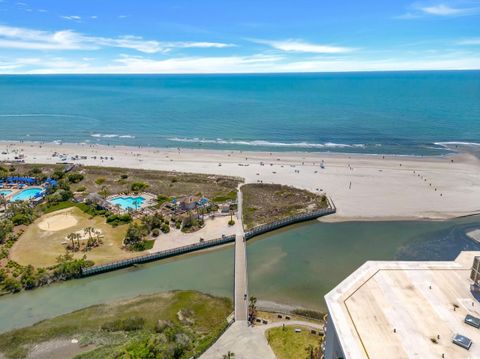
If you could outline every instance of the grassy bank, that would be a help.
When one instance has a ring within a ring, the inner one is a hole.
[[[51,341],[79,339],[78,352],[87,345],[93,349],[79,355],[78,358],[136,358],[140,357],[189,358],[201,352],[213,342],[226,325],[226,317],[232,312],[232,305],[229,299],[215,297],[191,291],[178,291],[138,297],[131,300],[102,305],[93,306],[51,319],[42,321],[32,326],[0,334],[0,351],[8,358],[25,358],[36,344],[46,347]],[[59,357],[57,352],[52,352],[52,356]]]
[[[279,327],[270,329],[266,333],[267,340],[278,359],[289,359],[293,358],[302,359],[316,358],[315,354],[316,354],[321,343],[322,337],[314,334],[311,334],[309,328],[298,326],[287,326],[283,327]],[[296,327],[302,331],[300,332],[295,332]]]
[[[268,223],[291,216],[328,207],[328,201],[324,195],[320,195],[304,190],[288,186],[273,184],[247,184],[241,187],[243,195],[243,222],[247,230],[259,225]]]

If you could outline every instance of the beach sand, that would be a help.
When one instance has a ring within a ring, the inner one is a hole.
[[[14,160],[15,156],[23,155],[26,163],[55,163],[60,161],[60,156],[52,157],[53,153],[65,154],[69,162],[90,165],[215,174],[244,177],[246,182],[276,183],[294,186],[319,193],[323,191],[332,199],[337,208],[337,214],[324,218],[330,221],[356,220],[425,219],[442,219],[480,213],[480,161],[475,156],[467,154],[433,157],[418,157],[319,153],[222,151],[206,150],[148,148],[75,144],[0,142],[0,161]],[[71,156],[87,156],[87,159],[72,160]]]

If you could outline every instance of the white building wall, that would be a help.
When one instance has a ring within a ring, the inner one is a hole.
[[[338,338],[334,324],[329,314],[327,321],[327,328],[326,335],[325,346],[324,359],[348,359],[344,355],[341,345]]]

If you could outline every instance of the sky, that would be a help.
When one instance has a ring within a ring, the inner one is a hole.
[[[114,73],[236,73],[368,71],[480,69],[480,0],[431,0],[425,1],[371,0],[165,0],[0,0],[0,74]]]

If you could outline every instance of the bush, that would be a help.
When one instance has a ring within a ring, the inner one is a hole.
[[[157,199],[158,204],[162,204],[166,202],[168,202],[172,200],[172,197],[168,197],[163,195],[159,195],[158,194]]]
[[[136,224],[130,224],[130,225],[127,231],[124,241],[124,245],[131,249],[138,250],[143,250],[144,248],[144,243],[142,243],[145,236],[147,235],[145,226],[140,225]]]
[[[133,192],[137,192],[145,190],[147,187],[148,189],[148,184],[141,182],[135,182],[131,184],[131,189]]]
[[[119,177],[121,177],[121,179],[127,179],[128,177],[128,175],[127,174],[123,174]]]
[[[231,226],[235,225],[235,221],[232,219],[228,221],[228,225]]]
[[[22,288],[20,283],[15,279],[11,277],[4,279],[3,285],[4,289],[12,293],[19,292]]]
[[[97,185],[101,185],[106,181],[105,178],[99,177],[101,178],[96,179],[95,182]]]
[[[11,219],[12,223],[16,226],[21,225],[27,225],[31,223],[30,217],[24,214],[15,214]]]
[[[64,256],[59,256],[57,259],[58,264],[54,267],[54,274],[57,278],[65,280],[68,279],[80,277],[82,273],[82,269],[92,266],[94,263],[91,261],[86,259],[86,256],[80,259],[73,259],[73,256],[69,254],[65,254]]]
[[[168,233],[170,232],[170,228],[168,224],[164,223],[161,227],[161,231],[164,233]]]
[[[106,222],[115,227],[119,225],[130,223],[132,220],[132,218],[130,214],[124,214],[122,215],[114,214],[109,216],[108,215]]]
[[[29,172],[30,175],[32,176],[42,174],[42,170],[38,167],[33,167]]]
[[[12,221],[8,220],[1,220],[0,223],[0,243],[2,243],[6,240],[7,236],[8,235],[12,232],[13,228],[13,224]]]
[[[160,234],[160,230],[158,228],[154,228],[152,231],[152,236],[154,237],[158,237]]]
[[[73,198],[73,193],[68,189],[69,190],[63,189],[58,189],[57,191],[50,195],[46,197],[47,201],[50,203],[58,203],[67,201]]]
[[[81,186],[77,188],[76,191],[79,192],[83,192],[87,189],[86,188],[85,186]]]
[[[68,181],[71,183],[77,183],[81,182],[84,178],[84,177],[85,176],[80,173],[73,173],[68,175]]]
[[[56,170],[56,172],[55,170],[51,177],[56,180],[59,180],[63,178],[64,176],[64,172],[60,170]]]

